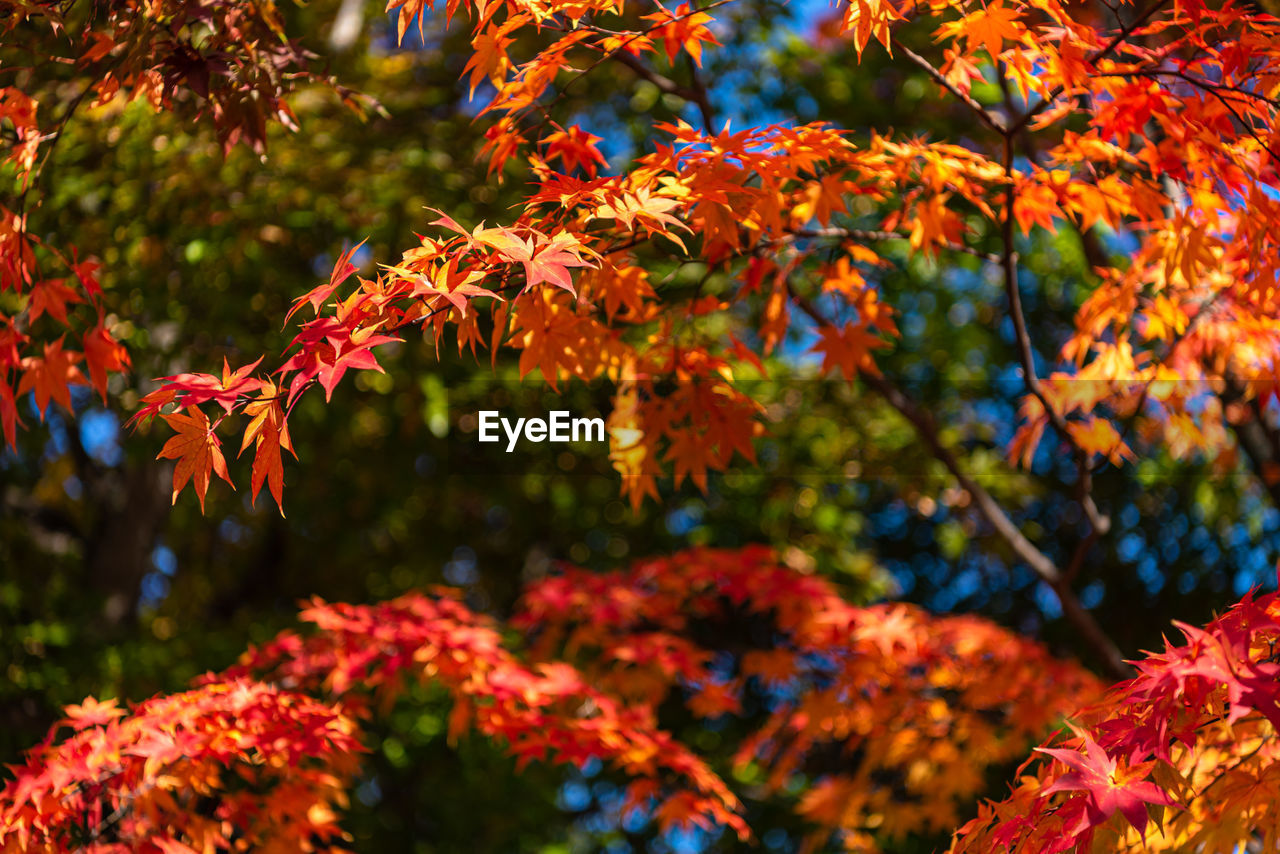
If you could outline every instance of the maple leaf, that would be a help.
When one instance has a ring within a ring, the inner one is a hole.
[[[913,206],[908,221],[911,227],[909,238],[912,247],[929,255],[935,254],[938,246],[957,243],[963,236],[965,229],[964,223],[958,215],[948,207],[947,203],[950,197],[949,193],[941,193],[929,197]]]
[[[225,412],[230,413],[242,395],[249,394],[261,387],[262,381],[249,376],[262,361],[262,357],[233,371],[225,357],[221,376],[198,373],[187,373],[161,378],[162,387],[142,399],[148,405],[133,417],[139,419],[156,414],[163,405],[179,399],[184,407],[197,407],[208,402],[216,402]]]
[[[703,812],[703,806],[695,794],[688,792],[677,792],[667,798],[654,809],[653,816],[662,829],[697,827],[709,828]]]
[[[901,20],[901,15],[889,0],[852,0],[841,24],[842,32],[853,32],[853,42],[859,61],[867,44],[874,36],[890,53],[890,26],[894,20]]]
[[[937,37],[942,38],[965,35],[967,52],[970,56],[979,48],[985,49],[993,61],[1000,58],[1005,40],[1018,41],[1027,29],[1019,21],[1022,13],[1017,9],[998,3],[990,3],[953,22],[947,22],[938,28]]]
[[[432,0],[390,0],[384,11],[388,13],[400,9],[397,19],[397,44],[403,43],[404,36],[411,24],[416,20],[421,40],[425,43],[425,11],[434,7]],[[453,8],[454,3],[451,1],[449,8]]]
[[[425,299],[429,308],[434,308],[438,298],[447,302],[457,309],[460,318],[466,318],[470,299],[478,297],[488,297],[502,302],[503,297],[497,293],[474,283],[484,280],[484,274],[478,270],[458,270],[456,258],[450,258],[436,273],[435,279],[399,266],[387,265],[386,269],[413,283],[411,296]]]
[[[1134,455],[1109,419],[1089,416],[1084,422],[1073,421],[1067,422],[1067,429],[1074,444],[1084,452],[1090,454],[1099,454],[1106,458],[1115,466],[1123,465],[1124,461],[1134,459]]]
[[[109,54],[116,44],[110,35],[99,31],[86,33],[85,40],[88,46],[78,60],[80,64],[87,65],[95,62]]]
[[[734,335],[730,334],[731,353],[738,359],[749,364],[764,378],[768,378],[768,371],[757,353],[748,347]]]
[[[594,218],[614,220],[628,230],[633,230],[638,222],[650,235],[659,234],[676,243],[684,251],[688,251],[681,236],[672,232],[672,228],[690,232],[690,228],[670,212],[681,208],[682,204],[678,199],[652,194],[649,188],[645,187],[635,192],[626,192],[607,199],[596,208]]]
[[[712,16],[696,9],[688,2],[681,4],[674,13],[663,8],[657,12],[642,16],[642,20],[657,22],[650,28],[653,36],[662,40],[669,61],[674,64],[677,55],[682,48],[692,57],[697,66],[701,67],[702,49],[703,43],[720,45],[706,25],[715,20]]]
[[[100,323],[85,333],[82,339],[83,351],[93,387],[99,392],[105,405],[107,388],[108,373],[125,371],[130,364],[130,358],[124,346],[114,339]]]
[[[628,319],[642,319],[646,312],[646,301],[656,299],[656,294],[649,283],[647,271],[637,266],[616,267],[607,264],[583,278],[583,297],[597,300],[602,297],[606,316],[611,322],[621,309],[625,307]]]
[[[282,493],[284,482],[281,449],[287,440],[287,432],[282,436],[282,428],[273,423],[268,423],[262,428],[256,445],[256,449],[251,471],[251,493],[254,504],[264,482],[268,482],[270,491],[283,517]]]
[[[380,345],[402,340],[394,336],[379,334],[376,326],[352,328],[348,323],[333,317],[323,317],[307,323],[290,345],[300,347],[300,351],[292,356],[274,372],[281,375],[296,373],[291,382],[288,399],[290,405],[311,381],[318,380],[326,392],[326,401],[331,400],[333,390],[349,368],[383,371],[371,350]]]
[[[954,46],[944,49],[945,62],[941,69],[946,82],[964,95],[969,95],[974,81],[983,79],[980,68],[967,56],[962,54]]]
[[[285,320],[286,324],[304,303],[309,303],[318,317],[321,307],[339,286],[349,278],[358,268],[351,260],[367,241],[363,240],[341,254],[333,267],[328,282],[313,289],[306,294],[295,299],[294,304],[286,315]]]
[[[65,280],[47,280],[35,283],[30,290],[30,302],[27,306],[32,324],[43,314],[47,313],[61,324],[67,325],[67,305],[85,301],[75,289],[65,284]]]
[[[34,389],[36,406],[42,421],[51,398],[68,411],[72,411],[70,386],[88,384],[75,365],[82,359],[82,354],[74,351],[63,351],[62,346],[65,335],[55,341],[44,345],[42,357],[31,356],[23,359],[20,366],[23,372],[17,391],[18,395]]]
[[[472,41],[472,53],[463,69],[464,75],[470,70],[469,93],[473,98],[475,90],[481,81],[489,79],[496,87],[512,68],[512,64],[507,55],[506,49],[516,40],[509,33],[527,22],[527,16],[518,15],[499,26],[491,26],[475,36]]]
[[[490,161],[489,174],[497,173],[501,184],[505,164],[527,141],[514,121],[509,117],[503,117],[488,128],[485,133],[486,143],[481,153],[488,153]]]
[[[850,182],[837,175],[825,175],[818,181],[810,182],[802,192],[802,200],[791,209],[791,220],[802,227],[812,218],[816,218],[820,225],[826,226],[830,223],[833,213],[842,213],[847,211],[844,198],[845,193],[851,188]]]
[[[676,485],[680,485],[686,477],[690,477],[700,490],[705,492],[707,487],[708,465],[713,437],[709,432],[699,433],[688,429],[675,432],[665,458],[674,463],[674,474]]]
[[[543,142],[546,147],[546,158],[548,162],[560,158],[565,172],[571,172],[580,165],[589,176],[594,177],[597,173],[598,167],[607,167],[607,161],[595,145],[603,139],[584,131],[578,125],[572,125],[566,130],[558,130],[544,138]]]
[[[267,483],[283,517],[282,494],[284,482],[281,449],[294,453],[284,411],[280,404],[281,391],[274,383],[264,382],[257,399],[247,404],[243,412],[251,418],[246,426],[239,452],[240,456],[253,443],[255,447],[255,455],[251,471],[251,499],[255,502],[263,484]]]
[[[865,372],[875,376],[880,375],[871,354],[872,350],[889,346],[886,342],[859,324],[849,323],[842,327],[828,326],[817,329],[820,339],[813,346],[810,351],[821,353],[823,357],[822,369],[824,373],[837,367],[847,380],[852,380],[858,373]]]
[[[574,235],[562,231],[549,238],[535,231],[527,238],[522,238],[514,230],[506,228],[478,229],[472,234],[477,242],[495,249],[503,259],[523,264],[526,276],[525,291],[545,282],[552,284],[576,295],[569,269],[576,267],[594,267],[595,263],[581,256],[587,250]]]
[[[702,718],[714,718],[727,714],[740,714],[742,709],[739,685],[732,683],[711,683],[701,687],[688,702],[689,709],[696,716]]]
[[[1058,777],[1044,790],[1044,794],[1079,791],[1087,794],[1087,810],[1080,823],[1071,832],[1077,836],[1091,827],[1102,823],[1119,811],[1140,834],[1144,834],[1149,819],[1145,804],[1170,806],[1176,803],[1163,789],[1144,779],[1149,767],[1145,765],[1118,770],[1117,761],[1086,733],[1077,733],[1084,745],[1085,753],[1070,749],[1036,747],[1036,751],[1046,754],[1073,769]]]
[[[16,427],[22,423],[18,415],[14,392],[7,382],[0,382],[0,428],[2,428],[6,444],[11,447],[16,448]]]
[[[113,699],[99,701],[90,695],[80,704],[70,705],[65,708],[64,712],[68,720],[76,731],[89,727],[105,724],[125,715],[125,711],[117,707],[117,701]]]
[[[135,426],[159,414],[164,407],[174,402],[178,396],[177,390],[169,386],[164,386],[143,396],[140,401],[143,405],[130,418],[128,423]]]
[[[206,414],[198,408],[189,408],[185,413],[161,414],[166,423],[177,432],[177,436],[171,437],[156,458],[177,459],[173,477],[172,501],[176,504],[177,496],[190,479],[203,511],[205,495],[211,480],[211,474],[215,473],[233,487],[220,446],[220,441],[214,433]]]

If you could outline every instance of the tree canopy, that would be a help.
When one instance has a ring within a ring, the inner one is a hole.
[[[8,192],[0,202],[1,647],[7,659],[0,705],[12,775],[0,793],[0,850],[735,850],[1234,850],[1275,847],[1275,728],[1280,719],[1274,574],[1280,513],[1277,336],[1279,20],[1250,4],[872,0],[791,6],[763,0],[625,4],[618,0],[360,4],[177,0],[14,5],[0,21],[0,118]],[[502,447],[477,442],[480,409],[534,415],[562,409],[605,420],[606,442]]]

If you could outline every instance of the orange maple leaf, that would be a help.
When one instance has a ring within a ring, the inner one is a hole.
[[[125,715],[125,711],[117,707],[117,701],[113,699],[99,701],[90,695],[80,704],[68,705],[64,711],[73,728],[78,731],[90,727],[108,723],[113,720]]]
[[[890,43],[890,26],[892,22],[903,18],[892,3],[885,0],[852,0],[841,24],[842,33],[853,33],[853,42],[859,61],[866,46],[874,36],[891,54]]]
[[[211,472],[216,474],[234,488],[227,469],[225,459],[220,449],[220,441],[214,433],[206,414],[197,407],[187,411],[194,414],[175,413],[160,415],[178,434],[170,439],[156,457],[178,460],[174,471],[172,501],[176,503],[177,496],[188,481],[192,480],[203,513],[205,496],[211,479]]]
[[[955,37],[963,34],[966,38],[966,51],[970,56],[980,48],[985,49],[993,60],[1000,58],[1005,40],[1018,41],[1027,29],[1018,20],[1021,14],[1018,10],[994,2],[956,21],[943,24],[937,31],[938,38]]]
[[[568,269],[574,267],[592,267],[596,265],[581,256],[588,251],[577,239],[567,232],[560,232],[549,238],[535,231],[530,238],[522,238],[512,229],[499,227],[488,229],[478,228],[473,235],[475,241],[495,249],[504,260],[523,264],[526,275],[525,290],[545,282],[556,285],[572,294],[577,295]]]
[[[359,268],[351,261],[355,254],[364,246],[367,239],[345,250],[336,261],[328,282],[313,289],[306,294],[295,299],[294,304],[286,315],[285,320],[286,325],[304,303],[310,303],[314,311],[318,317],[322,305],[333,293],[353,273]]]
[[[84,301],[75,289],[65,284],[63,280],[46,280],[35,283],[31,288],[28,309],[30,322],[34,323],[41,315],[46,313],[63,325],[67,325],[67,304],[80,303]]]
[[[603,139],[584,131],[577,125],[572,125],[565,130],[559,130],[545,137],[543,142],[546,147],[546,160],[550,162],[556,159],[560,160],[566,173],[570,173],[580,165],[589,176],[595,177],[598,167],[607,167],[607,161],[595,145]]]
[[[390,12],[399,8],[399,14],[397,18],[397,44],[402,43],[405,34],[412,23],[417,20],[420,38],[425,44],[425,11],[432,8],[433,4],[428,0],[390,0],[384,12]]]
[[[1134,456],[1113,424],[1108,419],[1090,416],[1083,422],[1072,421],[1067,423],[1067,429],[1077,447],[1089,454],[1098,454],[1104,456],[1113,464],[1119,466],[1127,459],[1132,460]]]
[[[256,443],[255,456],[251,471],[251,498],[254,503],[265,481],[268,485],[283,518],[282,493],[284,481],[281,449],[294,453],[284,412],[279,402],[280,391],[273,383],[265,382],[257,399],[246,405],[244,413],[252,418],[246,427],[239,454],[243,453],[251,443]]]
[[[29,390],[34,390],[37,408],[42,421],[50,399],[60,403],[68,412],[72,411],[69,385],[83,385],[88,383],[75,365],[83,357],[79,352],[62,350],[63,336],[56,341],[45,344],[43,357],[26,357],[20,362],[23,373],[16,393],[20,395]]]
[[[463,69],[464,74],[470,71],[470,95],[474,96],[475,90],[481,81],[488,79],[497,87],[513,66],[507,55],[507,49],[516,39],[508,34],[527,22],[527,16],[519,15],[499,26],[492,26],[476,35],[472,41],[473,52]]]
[[[109,334],[103,326],[100,324],[84,334],[82,341],[85,357],[93,387],[98,391],[105,403],[106,397],[108,373],[125,371],[130,363],[130,359],[124,347]]]
[[[701,68],[702,43],[706,42],[715,45],[720,44],[706,25],[714,21],[713,17],[705,12],[697,11],[688,3],[682,3],[674,13],[664,9],[641,18],[657,22],[650,30],[657,37],[662,39],[669,61],[674,64],[677,55],[682,47],[693,59],[696,64]]]
[[[860,325],[848,324],[841,328],[832,326],[824,327],[818,330],[821,339],[810,349],[823,355],[822,369],[824,373],[837,367],[848,381],[862,371],[877,377],[880,373],[870,353],[874,349],[888,347],[887,343]]]

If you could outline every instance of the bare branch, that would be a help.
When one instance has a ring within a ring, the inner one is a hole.
[[[649,67],[633,54],[623,51],[613,53],[610,58],[630,69],[643,79],[649,82],[665,94],[670,94],[697,105],[700,111],[704,129],[708,135],[715,135],[713,114],[707,93],[700,80],[695,77],[695,85],[691,88],[682,85]]]

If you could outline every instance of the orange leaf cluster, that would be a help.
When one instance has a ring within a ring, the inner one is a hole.
[[[533,638],[528,662],[505,647],[496,626],[442,590],[365,607],[312,601],[302,616],[316,628],[306,636],[286,632],[193,690],[149,700],[128,711],[91,698],[72,707],[0,791],[0,851],[190,851],[244,845],[263,850],[325,850],[342,844],[336,813],[358,768],[358,719],[378,713],[415,681],[439,684],[453,694],[450,739],[470,729],[501,742],[519,761],[610,762],[630,777],[629,800],[666,828],[692,824],[749,834],[737,797],[705,761],[656,725],[656,708],[676,698],[699,718],[744,714],[746,696],[764,715],[736,752],[739,769],[758,768],[774,797],[806,784],[793,808],[819,827],[814,845],[836,830],[851,848],[872,848],[878,839],[950,826],[964,802],[984,787],[983,769],[1017,756],[1080,702],[1069,737],[1044,743],[1007,801],[987,805],[956,834],[952,851],[1227,850],[1252,837],[1274,842],[1280,711],[1280,597],[1247,598],[1202,630],[1181,625],[1187,641],[1138,662],[1139,675],[1104,692],[1086,672],[979,618],[931,616],[906,605],[852,607],[825,581],[782,566],[767,549],[697,550],[638,562],[626,571],[594,575],[571,567],[530,587],[512,624]],[[562,653],[581,659],[583,670],[555,657]]]
[[[299,690],[319,691],[351,708],[365,708],[371,698],[385,705],[413,681],[440,684],[453,694],[455,706],[450,722],[451,739],[470,727],[488,737],[500,739],[521,765],[533,759],[581,764],[592,758],[610,763],[637,780],[629,795],[634,804],[645,805],[662,790],[655,783],[665,777],[678,781],[676,789],[665,794],[682,804],[676,824],[727,825],[746,837],[738,800],[700,758],[657,727],[652,709],[630,706],[595,688],[572,666],[559,661],[527,666],[504,647],[495,626],[451,596],[409,595],[373,606],[332,605],[315,600],[301,615],[320,630],[306,639],[288,631],[262,647],[250,650],[237,667],[218,679],[258,677]]]
[[[469,13],[473,27],[472,85],[488,79],[493,91],[484,107],[491,169],[500,175],[522,155],[535,185],[511,224],[465,228],[444,214],[434,220],[445,236],[428,236],[350,294],[338,290],[354,270],[345,254],[330,281],[304,298],[318,316],[305,324],[275,384],[293,400],[312,383],[331,391],[348,369],[380,369],[372,351],[412,323],[439,341],[451,329],[461,349],[516,349],[522,375],[537,371],[553,386],[565,379],[605,380],[615,384],[610,456],[633,503],[656,495],[659,477],[702,484],[738,456],[751,460],[761,412],[736,384],[746,364],[757,370],[800,323],[813,321],[821,370],[850,379],[879,376],[874,353],[892,346],[897,330],[876,282],[888,243],[935,260],[945,252],[994,257],[971,243],[976,217],[1008,235],[1002,265],[1017,267],[1013,231],[1105,229],[1129,235],[1138,247],[1123,263],[1103,268],[1048,376],[1029,390],[1010,458],[1028,464],[1049,427],[1081,457],[1120,464],[1133,457],[1136,441],[1163,442],[1176,454],[1230,454],[1219,396],[1225,383],[1244,382],[1243,397],[1265,403],[1279,386],[1280,304],[1276,301],[1280,179],[1274,154],[1280,61],[1269,18],[1240,7],[1153,3],[1126,25],[1111,26],[1060,0],[913,4],[862,0],[843,9],[835,27],[861,53],[873,39],[892,49],[895,28],[928,26],[943,55],[938,66],[908,51],[950,98],[959,98],[990,133],[962,143],[872,134],[865,139],[822,123],[715,130],[706,93],[665,80],[704,113],[702,130],[682,122],[655,125],[653,150],[611,176],[589,130],[551,118],[568,85],[610,61],[651,76],[685,52],[696,66],[714,46],[719,3],[633,12],[616,0],[450,1],[445,16]],[[659,294],[646,279],[645,262],[655,252],[705,264],[732,283],[714,294]],[[993,62],[1018,96],[1000,113],[972,99],[971,84]],[[200,405],[192,384],[173,380],[139,414]],[[702,319],[743,306],[754,325],[733,331]],[[869,231],[846,227],[854,199],[878,221]],[[401,35],[432,3],[399,3]],[[652,382],[688,390],[654,403]],[[1034,156],[1014,159],[1012,142],[1027,136]],[[269,454],[273,494],[278,446],[262,440]],[[256,389],[247,388],[229,403],[245,407]]]
[[[1101,692],[1101,684],[1075,664],[1053,660],[1042,647],[973,617],[935,617],[906,604],[856,608],[844,601],[827,581],[782,566],[770,549],[754,547],[731,551],[699,549],[637,563],[627,571],[601,574],[572,569],[531,586],[513,623],[534,634],[540,657],[573,650],[595,682],[638,706],[656,708],[673,692],[699,717],[741,713],[748,691],[763,694],[768,716],[737,750],[737,765],[760,765],[772,793],[804,781],[807,789],[794,808],[824,829],[822,836],[838,829],[849,839],[866,838],[871,829],[891,837],[954,828],[960,811],[985,785],[984,768],[1017,758],[1058,720]],[[742,626],[754,627],[749,638],[740,636]]]
[[[1275,650],[1280,637],[1280,600],[1273,594],[1257,599],[1249,596],[1203,629],[1179,625],[1186,641],[1138,662],[1139,676],[1111,688],[1101,701],[1079,713],[1073,735],[1052,748],[1044,747],[1033,771],[1023,775],[1007,801],[983,805],[978,817],[958,830],[952,852],[1169,851],[1233,851],[1255,839],[1267,850],[1280,842],[1276,805],[1280,782],[1280,667]]]
[[[117,3],[83,21],[58,3],[37,0],[0,19],[0,37],[29,51],[38,73],[45,64],[78,68],[87,82],[79,96],[64,105],[44,105],[17,86],[0,87],[0,122],[6,126],[6,149],[0,159],[13,166],[17,210],[0,205],[0,293],[11,290],[22,298],[12,316],[0,311],[0,424],[6,444],[17,446],[18,398],[31,391],[41,419],[51,401],[72,410],[71,386],[91,385],[105,403],[110,375],[126,372],[131,361],[106,310],[96,259],[80,260],[74,247],[53,245],[30,228],[27,212],[37,206],[34,188],[56,141],[83,100],[87,109],[118,100],[145,100],[157,110],[183,111],[198,101],[198,113],[210,120],[225,151],[242,142],[261,154],[270,122],[295,126],[285,96],[305,80],[322,81],[308,70],[308,53],[284,36],[282,17],[273,2],[243,3],[214,0],[165,0]],[[213,457],[192,467],[197,486],[207,481]],[[55,266],[66,273],[54,279],[45,272]],[[41,84],[40,73],[26,75],[33,86]],[[55,122],[40,123],[44,115],[61,115]]]
[[[32,751],[0,793],[0,852],[137,852],[169,854],[250,848],[265,851],[329,850],[343,838],[335,820],[361,751],[353,723],[340,709],[300,695],[245,681],[223,681],[141,703],[127,714],[112,701],[101,703],[91,699],[67,709],[67,718],[52,729],[45,743]],[[65,727],[72,732],[57,740]]]

